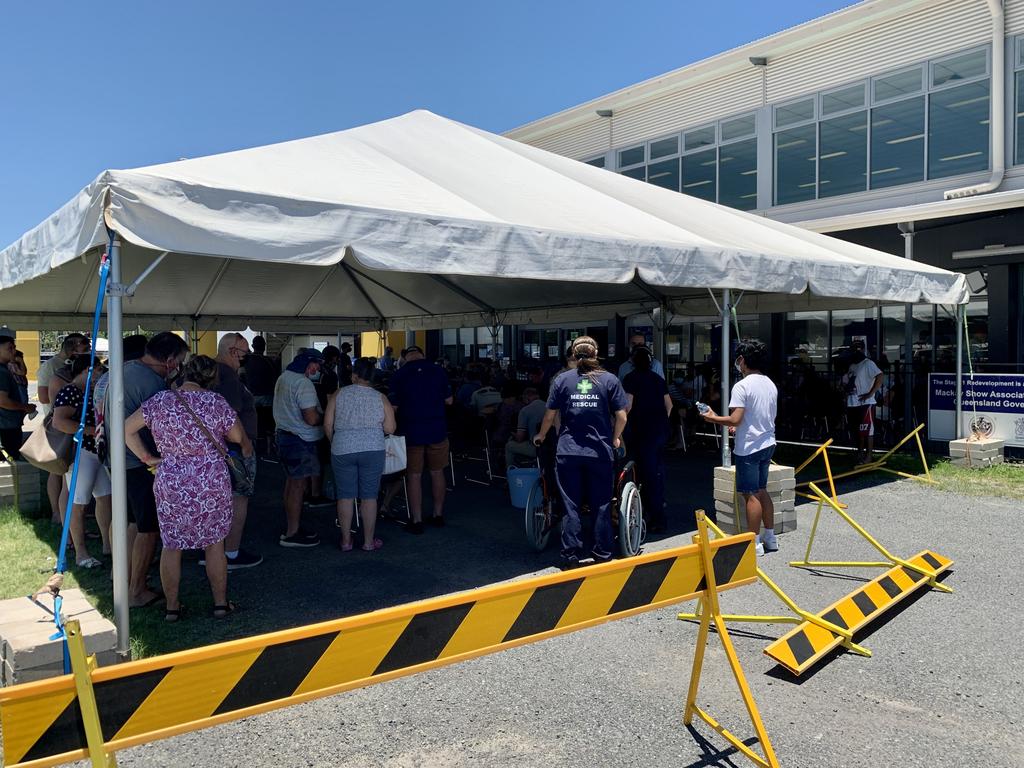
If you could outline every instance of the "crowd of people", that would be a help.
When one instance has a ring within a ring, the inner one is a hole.
[[[216,357],[191,356],[183,338],[167,332],[123,339],[130,603],[135,608],[163,603],[166,621],[179,621],[183,608],[178,597],[183,551],[197,550],[209,578],[214,618],[228,617],[235,608],[228,595],[228,572],[261,564],[262,556],[241,546],[258,467],[257,452],[278,460],[284,473],[280,547],[307,548],[321,544],[320,536],[304,517],[316,505],[336,505],[339,550],[375,552],[386,544],[378,534],[378,515],[390,514],[398,476],[384,474],[389,435],[404,439],[408,517],[404,528],[414,536],[445,524],[446,472],[454,454],[484,448],[498,465],[535,464],[549,454],[563,513],[560,551],[562,568],[611,558],[615,548],[610,505],[616,462],[627,456],[636,463],[648,532],[666,531],[664,455],[685,426],[698,420],[736,428],[737,489],[746,499],[749,530],[759,531],[758,552],[776,550],[771,502],[766,491],[767,469],[774,451],[778,390],[764,372],[767,360],[763,344],[745,341],[737,349],[735,365],[740,377],[726,409],[715,395],[714,376],[666,381],[664,367],[639,334],[631,338],[629,356],[615,374],[604,369],[596,340],[576,337],[558,365],[502,366],[486,359],[458,371],[445,361],[430,362],[419,345],[353,360],[351,345],[300,349],[284,368],[266,353],[266,340],[229,332],[220,338]],[[85,412],[85,437],[71,509],[70,534],[78,567],[96,568],[110,552],[111,496],[108,447],[104,433],[109,376],[100,363],[90,371],[89,338],[70,333],[58,353],[40,369],[38,399],[58,430],[74,435]],[[33,412],[12,337],[0,331],[0,438],[7,453],[16,458],[23,418]],[[850,403],[864,429],[864,451],[870,451],[870,403],[878,386],[877,367],[860,358],[851,366]],[[55,476],[48,487],[58,521],[62,518],[69,477]],[[82,522],[91,505],[100,531],[101,552],[92,555]],[[159,543],[159,587],[148,580]]]

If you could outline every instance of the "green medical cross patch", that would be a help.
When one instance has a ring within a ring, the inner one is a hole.
[[[592,383],[589,379],[583,378],[577,384],[577,389],[584,395],[588,394],[594,385]]]

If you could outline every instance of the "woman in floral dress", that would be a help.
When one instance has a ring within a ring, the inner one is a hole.
[[[182,549],[205,549],[206,569],[214,600],[213,616],[218,618],[226,617],[235,609],[227,599],[227,566],[223,543],[232,523],[232,497],[230,476],[223,456],[210,440],[211,436],[226,450],[225,440],[242,445],[243,456],[251,456],[253,449],[235,412],[222,396],[211,390],[217,380],[217,363],[206,355],[191,358],[184,368],[184,382],[179,389],[161,392],[147,400],[126,422],[126,444],[147,465],[157,468],[154,489],[163,548],[160,560],[161,581],[166,598],[166,621],[177,621],[181,615],[179,592]],[[160,455],[152,456],[139,434],[145,427],[150,430]]]

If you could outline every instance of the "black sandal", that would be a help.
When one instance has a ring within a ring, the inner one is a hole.
[[[186,607],[180,604],[178,609],[165,609],[165,622],[170,623],[176,623],[181,619]]]
[[[218,619],[223,619],[228,617],[237,610],[237,606],[233,602],[229,601],[223,605],[214,605],[212,613],[213,618]]]

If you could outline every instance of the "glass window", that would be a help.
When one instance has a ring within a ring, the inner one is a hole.
[[[749,139],[722,146],[719,150],[719,203],[728,206],[742,210],[754,210],[757,206],[757,139]]]
[[[913,309],[912,334],[914,360],[923,371],[931,370],[931,362],[933,351],[933,305],[915,305]],[[890,362],[905,361],[903,352],[905,347],[905,305],[882,307],[883,325],[883,349],[886,357]]]
[[[967,333],[967,338],[972,364],[985,363],[989,362],[988,341],[988,299],[984,298],[971,300],[967,307],[966,315]]]
[[[680,161],[678,157],[673,159],[650,164],[647,168],[647,181],[652,184],[672,190],[677,192],[680,191]]]
[[[1024,72],[1018,72],[1015,76],[1015,90],[1016,94],[1015,103],[1015,162],[1018,164],[1024,163]]]
[[[605,156],[599,156],[585,161],[585,163],[596,167],[603,168],[605,167]]]
[[[851,310],[837,310],[832,312],[831,335],[831,356],[834,371],[840,374],[844,372],[848,364],[848,355],[853,342],[860,340],[864,341],[868,356],[877,361],[877,317],[875,308]]]
[[[865,103],[865,87],[863,82],[855,85],[835,90],[822,95],[822,115],[826,116],[831,114],[864,107]]]
[[[646,168],[643,166],[623,171],[620,173],[625,176],[643,181],[646,180]]]
[[[882,188],[924,179],[924,97],[922,96],[871,109],[871,188]]]
[[[650,159],[652,160],[673,155],[678,154],[679,150],[679,140],[677,135],[671,137],[651,142],[649,150]]]
[[[714,202],[716,198],[716,149],[710,149],[684,156],[682,160],[682,192],[697,197]]]
[[[814,199],[816,182],[816,148],[817,126],[809,125],[775,133],[775,146],[776,204],[784,204]]]
[[[928,178],[938,178],[988,169],[989,162],[989,81],[984,81],[948,89],[931,94],[929,100],[929,115]]]
[[[721,122],[721,139],[723,142],[741,138],[752,135],[756,132],[756,119],[755,115],[748,115],[746,116]]]
[[[681,363],[689,361],[690,352],[689,348],[690,336],[690,326],[688,322],[681,325],[670,326],[667,330],[665,336],[665,349],[663,353],[663,362],[668,369],[673,369]]]
[[[708,361],[717,367],[719,361],[710,361],[712,354],[712,329],[716,325],[714,321],[693,322],[693,327],[694,362],[701,363]]]
[[[931,79],[932,87],[936,87],[981,76],[987,74],[987,51],[983,49],[961,54],[931,63]]]
[[[1019,68],[1024,67],[1024,38],[1018,37],[1016,40],[1016,55],[1015,66]]]
[[[618,151],[618,165],[620,168],[645,162],[645,151],[643,145]]]
[[[874,102],[884,101],[922,91],[922,80],[923,70],[921,66],[911,68],[872,79],[873,97]]]
[[[796,361],[812,365],[820,372],[827,370],[829,347],[829,327],[827,310],[816,312],[795,312],[787,313],[784,323],[784,340],[787,360],[791,363]]]
[[[814,98],[809,98],[798,102],[795,102],[785,105],[776,106],[774,111],[775,119],[775,126],[778,128],[787,126],[813,119],[815,115],[814,104]]]
[[[867,156],[867,111],[863,111],[826,120],[820,122],[819,155],[819,197],[826,197],[862,191],[866,190]]]
[[[683,135],[685,151],[691,151],[714,145],[716,138],[715,126],[710,126],[686,132]]]

